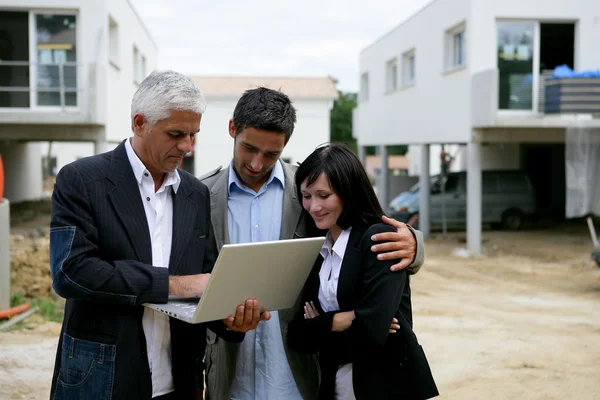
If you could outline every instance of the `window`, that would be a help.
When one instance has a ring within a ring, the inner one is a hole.
[[[453,35],[452,39],[453,43],[452,62],[455,67],[464,65],[465,62],[464,57],[464,30]]]
[[[29,43],[29,12],[24,12],[0,11],[0,108],[29,108],[31,104],[29,91],[24,91],[20,88],[26,88],[30,90],[30,75],[32,71],[29,64],[30,60]],[[22,62],[22,64],[10,64],[13,62]]]
[[[146,60],[145,56],[142,55],[141,58],[141,69],[140,82],[145,79],[147,75],[146,64]]]
[[[450,70],[458,68],[466,65],[465,23],[462,23],[446,31],[445,36],[445,69]]]
[[[35,14],[35,53],[37,68],[35,75],[36,83],[36,106],[68,106],[73,107],[77,106],[77,57],[76,34],[76,15],[50,14]]]
[[[510,171],[508,171],[498,174],[500,190],[504,193],[525,193],[529,191],[529,182],[527,176],[522,173]]]
[[[482,193],[498,193],[498,189],[497,174],[494,172],[483,171],[482,176]]]
[[[499,77],[499,110],[533,110],[534,103],[533,98],[533,75],[536,70],[534,66],[534,38],[536,34],[536,24],[525,22],[497,22],[497,53]]]
[[[402,79],[403,86],[407,86],[414,85],[416,81],[416,55],[414,49],[403,54],[402,61],[403,59],[403,81]]]
[[[360,99],[361,102],[365,102],[369,100],[369,77],[367,72],[366,72],[361,75],[360,96],[359,95]]]
[[[140,57],[138,48],[134,45],[133,48],[133,80],[134,84],[138,85],[140,82]]]
[[[119,70],[119,28],[117,22],[113,18],[109,16],[109,63]]]
[[[398,59],[394,58],[386,63],[386,85],[385,89],[386,93],[394,92],[397,88],[397,60]]]

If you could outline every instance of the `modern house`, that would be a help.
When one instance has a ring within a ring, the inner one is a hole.
[[[232,117],[236,103],[246,90],[262,86],[281,91],[290,97],[297,111],[297,120],[293,134],[283,153],[282,159],[294,163],[303,161],[318,145],[330,141],[330,110],[338,94],[333,81],[329,78],[290,77],[194,76],[194,80],[203,91],[206,97],[208,106],[201,123],[201,129],[196,142],[194,152],[184,162],[184,167],[198,176],[202,175],[220,166],[227,166],[233,155],[233,141],[228,132],[228,122]]]
[[[424,234],[429,234],[429,180],[431,164],[438,163],[439,149],[432,155],[431,146],[444,144],[447,149],[461,150],[453,168],[468,172],[467,247],[474,255],[481,252],[481,225],[482,169],[526,169],[536,191],[538,209],[564,214],[566,198],[565,145],[569,130],[583,129],[598,135],[600,106],[598,79],[555,81],[551,79],[555,67],[566,65],[577,71],[600,70],[600,53],[597,49],[600,36],[600,3],[596,0],[507,0],[499,1],[477,0],[434,0],[409,19],[371,44],[360,53],[360,85],[359,104],[354,114],[354,133],[361,148],[375,145],[386,163],[388,145],[409,144],[412,161],[418,160],[421,194],[419,221]],[[385,204],[394,193],[387,193],[387,176],[383,173],[380,193]]]
[[[14,202],[40,198],[42,191],[42,157],[50,153],[50,166],[59,167],[79,157],[109,150],[130,134],[130,104],[132,96],[140,82],[156,67],[158,47],[129,0],[0,0],[0,148],[6,172],[5,197]]]

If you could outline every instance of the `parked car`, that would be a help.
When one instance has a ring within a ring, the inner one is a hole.
[[[482,222],[500,226],[506,229],[516,230],[520,228],[525,218],[534,214],[536,210],[536,202],[534,189],[526,173],[522,171],[482,171]],[[432,225],[441,225],[443,205],[445,206],[445,216],[447,224],[456,225],[466,224],[467,196],[467,172],[449,173],[445,180],[445,187],[439,176],[432,176],[430,201],[431,207],[430,217]],[[415,185],[409,192],[402,193],[389,203],[388,214],[401,221],[414,225],[418,219],[420,196],[419,186]]]
[[[400,206],[401,205],[405,204],[407,198],[408,198],[416,193],[418,193],[419,189],[419,184],[417,183],[408,191],[402,192],[392,200],[389,204],[389,206],[390,210],[394,210]]]

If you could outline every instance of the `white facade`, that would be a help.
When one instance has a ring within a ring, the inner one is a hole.
[[[110,47],[110,39],[106,43],[108,48],[105,53],[107,69],[106,95],[108,100],[106,104],[107,117],[106,122],[106,141],[116,144],[132,134],[131,127],[131,100],[140,82],[156,68],[157,63],[158,49],[148,31],[128,0],[106,0],[108,18],[117,23],[118,39],[118,45],[115,50],[115,57],[111,57]]]
[[[444,31],[468,20],[471,4],[470,0],[438,0],[361,52],[360,57],[360,74],[368,74],[368,100],[364,101],[365,93],[360,93],[354,134],[360,145],[441,143],[464,142],[468,141],[470,128],[469,91],[470,82],[468,68],[462,68],[448,73],[444,72]],[[386,85],[386,63],[394,58],[398,60],[398,71],[397,88],[389,91]],[[408,67],[404,55],[414,50],[414,83],[408,83],[405,78]]]
[[[535,33],[534,46],[539,46],[539,23],[573,23],[575,27],[574,44],[574,70],[600,69],[600,52],[596,51],[600,30],[600,3],[594,0],[574,0],[567,3],[563,0],[499,1],[477,0],[436,0],[362,51],[360,55],[360,69],[361,89],[359,106],[355,112],[355,133],[360,145],[463,143],[471,141],[473,127],[517,125],[530,127],[554,125],[564,127],[566,123],[542,121],[538,118],[527,121],[515,121],[514,117],[524,117],[524,113],[505,113],[499,109],[497,81],[498,65],[497,42],[497,23],[515,21],[531,22]],[[464,62],[455,68],[448,61],[452,47],[449,36],[458,29],[464,31]],[[393,59],[397,59],[396,89],[389,86],[389,64]],[[411,65],[406,63],[406,56],[414,53],[414,83],[407,79]],[[539,117],[536,109],[528,116]],[[533,79],[540,79],[536,72]]]
[[[468,170],[467,236],[469,249],[474,253],[480,253],[481,223],[481,171],[489,169],[537,169],[532,160],[545,156],[530,150],[532,145],[561,145],[565,143],[565,132],[573,123],[598,128],[600,121],[591,112],[554,110],[545,104],[545,86],[549,81],[547,76],[557,66],[566,64],[577,71],[600,69],[600,53],[597,49],[600,32],[600,3],[596,0],[506,0],[500,1],[478,0],[434,0],[413,16],[363,50],[360,55],[360,85],[359,104],[354,113],[354,134],[360,146],[410,145],[410,175],[420,175],[421,188],[428,193],[429,176],[440,172],[440,144],[445,144],[446,150],[458,154],[451,170]],[[428,195],[422,195],[420,217],[423,233],[428,234]],[[588,109],[585,100],[578,100],[580,109]],[[548,171],[552,170],[551,161],[547,156]],[[534,174],[540,179],[539,167]],[[575,101],[565,97],[564,103]],[[540,182],[538,188],[549,182]]]
[[[41,182],[41,158],[47,155],[48,142],[52,141],[52,156],[56,158],[57,168],[80,157],[111,149],[130,134],[130,103],[137,84],[156,67],[158,48],[129,0],[0,0],[0,67],[9,72],[0,82],[0,132],[0,150],[4,153],[22,153],[22,147],[36,148],[38,163],[28,163],[17,171],[17,166],[10,163],[4,154],[7,177],[5,196],[13,202],[40,198],[42,185],[28,184],[23,190],[14,188],[19,182],[9,182],[9,172],[17,174],[16,180],[22,182]]]
[[[337,93],[330,78],[283,78],[221,77],[193,77],[206,96],[208,105],[205,113],[202,117],[200,132],[196,137],[194,156],[194,174],[200,176],[220,166],[228,166],[233,156],[233,139],[229,136],[228,124],[233,115],[234,107],[245,90],[259,86],[264,86],[279,89],[289,96],[297,112],[297,120],[293,134],[283,153],[282,158],[293,163],[302,162],[317,146],[330,140],[330,110]]]

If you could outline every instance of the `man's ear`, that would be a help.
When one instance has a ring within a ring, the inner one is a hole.
[[[236,137],[236,131],[234,123],[232,119],[230,120],[229,121],[229,127],[228,125],[229,130],[229,134],[234,140]]]
[[[134,115],[132,123],[134,135],[138,136],[142,136],[148,123],[146,119],[143,114],[138,113]]]

